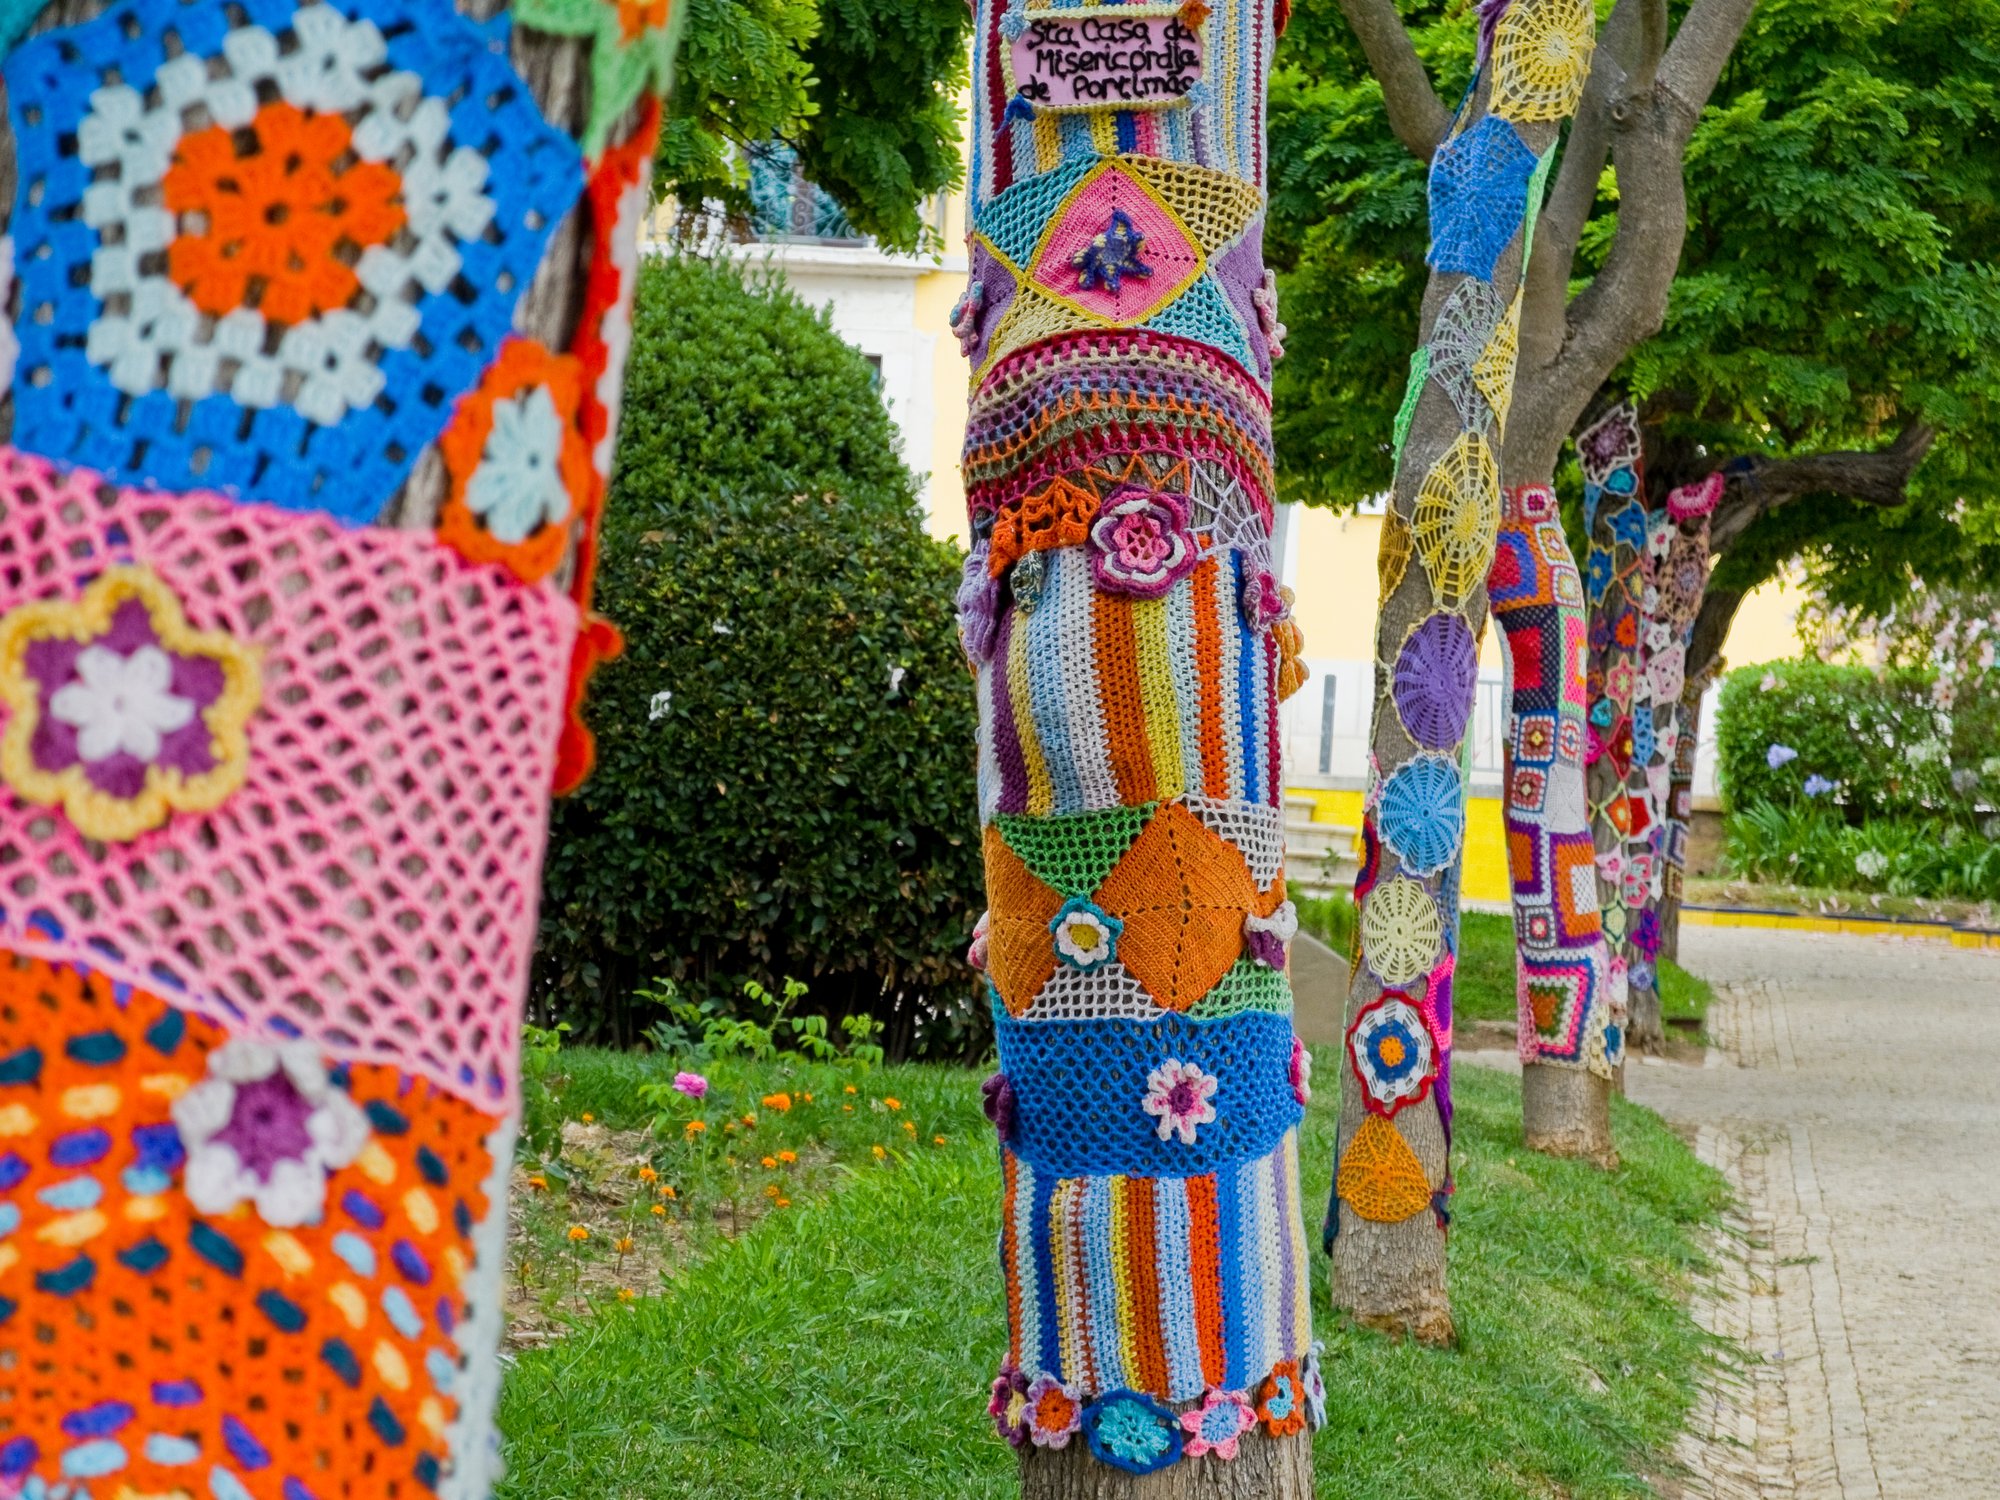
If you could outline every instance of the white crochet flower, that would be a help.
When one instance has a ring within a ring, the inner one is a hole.
[[[519,543],[545,524],[558,524],[568,517],[571,502],[559,468],[563,436],[563,421],[546,386],[537,386],[518,397],[497,399],[492,406],[492,426],[484,446],[481,461],[466,485],[465,503],[497,540],[509,544]]]
[[[1214,1121],[1218,1117],[1212,1101],[1220,1081],[1196,1065],[1170,1060],[1151,1072],[1148,1081],[1148,1092],[1142,1106],[1146,1113],[1158,1117],[1157,1136],[1162,1142],[1177,1133],[1183,1145],[1195,1145],[1198,1126]]]
[[[184,1183],[189,1202],[201,1214],[222,1215],[249,1201],[272,1227],[293,1228],[318,1223],[323,1215],[328,1174],[353,1163],[367,1146],[371,1131],[365,1113],[330,1078],[316,1046],[303,1040],[272,1045],[239,1037],[209,1053],[207,1077],[178,1097],[170,1110],[188,1155]]]
[[[76,678],[53,694],[49,709],[52,716],[78,730],[77,753],[84,762],[96,763],[122,752],[150,764],[159,754],[163,736],[184,727],[196,716],[196,703],[171,691],[173,662],[161,647],[148,643],[125,655],[99,644],[85,648],[76,658]]]

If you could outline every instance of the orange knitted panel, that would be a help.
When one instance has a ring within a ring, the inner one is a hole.
[[[1431,1207],[1431,1190],[1423,1166],[1392,1121],[1371,1113],[1364,1118],[1338,1168],[1338,1194],[1361,1218],[1382,1223],[1398,1223]]]
[[[1063,904],[1060,894],[1032,874],[1025,863],[1006,844],[998,826],[989,824],[983,833],[990,917],[990,939],[986,972],[1011,1014],[1022,1014],[1055,971],[1057,960],[1050,925]]]
[[[1163,806],[1096,893],[1097,904],[1124,924],[1118,957],[1162,1007],[1182,1012],[1206,995],[1242,954],[1243,915],[1276,903],[1258,893],[1241,852],[1209,830],[1179,802]]]

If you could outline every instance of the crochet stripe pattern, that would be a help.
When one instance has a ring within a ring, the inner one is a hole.
[[[1622,1027],[1612,1017],[1607,956],[1601,928],[1595,856],[1583,781],[1585,616],[1582,581],[1562,532],[1556,494],[1545,486],[1507,490],[1488,593],[1491,612],[1506,637],[1509,692],[1505,821],[1518,945],[1519,1052],[1524,1063],[1580,1066],[1611,1079],[1622,1062]]]
[[[12,328],[0,351],[15,420],[0,453],[0,1352],[0,1495],[56,1500],[148,1495],[230,1500],[488,1500],[498,1475],[497,1402],[509,1177],[517,1123],[520,1034],[550,796],[588,771],[590,743],[576,716],[590,665],[616,650],[616,630],[589,614],[594,522],[609,475],[636,272],[635,235],[673,42],[665,6],[542,0],[543,32],[591,39],[597,94],[570,119],[545,119],[533,79],[563,42],[468,20],[443,0],[125,0],[74,26],[52,11],[3,60],[10,109]]]
[[[1271,561],[1270,364],[1282,335],[1261,257],[1264,83],[1274,37],[1270,8],[1253,0],[1179,6],[979,0],[976,27],[971,283],[954,321],[974,373],[964,467],[973,541],[960,596],[962,634],[978,680],[978,788],[990,902],[972,956],[986,972],[1001,1060],[987,1098],[1002,1140],[1008,1351],[989,1405],[1002,1436],[1019,1448],[1083,1445],[1098,1460],[1141,1474],[1202,1454],[1231,1459],[1252,1428],[1275,1437],[1302,1431],[1317,1379],[1297,1156],[1308,1063],[1293,1033],[1285,953],[1297,922],[1284,885],[1278,708],[1301,647]],[[1122,72],[1073,44],[1085,27],[1118,25],[1148,38]]]

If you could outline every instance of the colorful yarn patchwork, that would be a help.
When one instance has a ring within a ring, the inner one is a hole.
[[[1262,90],[1274,35],[1269,8],[1248,3],[1079,5],[980,0],[976,22],[970,282],[953,321],[974,373],[964,464],[972,546],[957,602],[980,709],[979,789],[990,908],[975,941],[999,1026],[1001,1070],[988,1095],[1004,1146],[1010,1353],[989,1407],[1004,1438],[1022,1448],[1066,1446],[1078,1430],[1095,1459],[1137,1475],[1205,1454],[1226,1461],[1258,1423],[1287,1436],[1310,1338],[1295,1142],[1305,1094],[1283,965],[1298,918],[1285,893],[1277,704],[1306,679],[1302,640],[1274,565],[1269,380],[1284,332],[1262,255]],[[1132,47],[1084,46],[1085,31],[1116,28]]]
[[[0,941],[22,952],[91,965],[122,981],[170,991],[187,1010],[255,1036],[310,1038],[340,1060],[387,1063],[494,1110],[513,1099],[518,1009],[527,978],[553,750],[575,617],[568,600],[465,562],[418,533],[344,529],[319,516],[127,489],[0,448],[0,507],[19,552],[0,592],[0,668],[9,683],[53,683],[65,656],[87,680],[93,649],[135,675],[147,650],[169,675],[149,719],[129,717],[133,705],[77,708],[80,732],[65,740],[10,692],[0,795],[13,836],[1,866],[7,886]],[[78,819],[56,809],[41,773],[74,752],[95,780]],[[124,804],[125,830],[95,820],[105,798]],[[116,754],[96,757],[98,732],[118,734]],[[156,790],[170,816],[147,832]],[[254,701],[255,709],[241,730],[232,704]],[[61,716],[72,683],[47,703]],[[26,737],[28,770],[12,752]]]
[[[445,0],[248,0],[238,9],[125,1],[91,21],[38,36],[8,55],[4,69],[19,159],[13,231],[21,267],[14,442],[25,449],[173,490],[210,489],[358,523],[378,516],[499,348],[556,224],[576,199],[581,179],[575,146],[545,122],[520,77]]]
[[[1070,813],[1193,796],[1277,806],[1281,747],[1277,729],[1279,645],[1271,630],[1256,630],[1244,621],[1239,602],[1250,563],[1238,551],[1204,558],[1160,598],[1146,599],[1103,591],[1085,548],[1030,553],[1041,569],[1038,593],[1030,606],[1014,577],[1015,604],[999,621],[991,661],[978,665],[980,806],[983,813]]]
[[[1605,978],[1608,960],[1601,929],[1595,857],[1585,792],[1582,749],[1585,618],[1581,580],[1561,528],[1556,496],[1545,486],[1508,490],[1488,592],[1492,615],[1506,637],[1509,687],[1506,829],[1518,947],[1519,1050],[1524,1063],[1585,1067],[1610,1078],[1620,1064],[1620,1032],[1611,1025]]]
[[[1269,1154],[1201,1173],[1157,1176],[1057,1175],[1006,1149],[1001,1247],[1010,1325],[1009,1364],[1030,1380],[1047,1376],[1081,1392],[1138,1392],[1162,1402],[1194,1402],[1210,1387],[1249,1390],[1280,1364],[1301,1359],[1310,1343],[1309,1272],[1299,1200],[1297,1134],[1288,1131]]]
[[[206,1494],[287,1500],[303,1496],[483,1495],[491,1359],[499,1328],[496,1223],[503,1223],[507,1135],[500,1120],[386,1066],[341,1067],[323,1087],[357,1123],[351,1162],[325,1175],[322,1210],[276,1228],[250,1204],[219,1215],[197,1211],[189,1197],[203,1160],[180,1123],[233,1044],[222,1029],[152,996],[77,969],[0,957],[0,1109],[8,1126],[0,1163],[0,1261],[9,1293],[0,1306],[0,1484],[32,1495],[88,1492],[102,1479],[120,1494]],[[237,1086],[234,1117],[221,1129],[250,1166],[281,1172],[294,1152],[279,1080]]]

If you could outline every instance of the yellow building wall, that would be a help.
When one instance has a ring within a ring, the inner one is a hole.
[[[1468,802],[1462,897],[1469,900],[1504,903],[1511,901],[1502,800],[1496,797],[1474,795]],[[1344,826],[1355,830],[1353,853],[1359,859],[1364,793],[1361,789],[1331,788],[1288,788],[1285,794],[1287,801],[1314,804],[1313,822]]]

